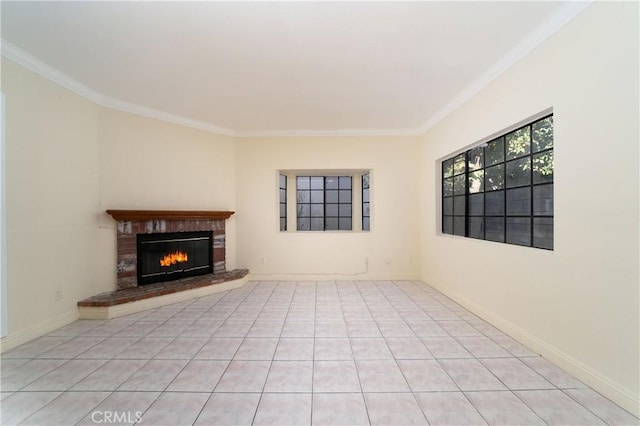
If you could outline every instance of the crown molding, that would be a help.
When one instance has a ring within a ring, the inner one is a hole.
[[[2,56],[91,101],[104,107],[204,131],[234,137],[254,138],[283,137],[380,136],[420,136],[469,100],[521,59],[590,5],[594,0],[567,2],[565,6],[543,23],[526,38],[478,78],[460,92],[442,108],[430,117],[421,127],[406,129],[346,129],[322,130],[235,130],[150,108],[104,95],[90,88],[3,39],[0,39]]]
[[[427,122],[418,131],[423,134],[465,103],[496,79],[508,69],[541,44],[548,38],[589,6],[594,0],[574,1],[568,2],[557,12],[539,26],[522,41],[478,78],[465,88],[442,108],[429,118]]]
[[[235,131],[212,124],[172,114],[166,112],[124,101],[111,97],[103,96],[100,105],[104,107],[141,116],[200,130],[233,137],[237,135]]]
[[[361,136],[418,136],[423,133],[421,129],[339,129],[335,130],[286,130],[252,131],[236,131],[236,136],[246,138],[292,137],[338,137]]]
[[[100,93],[86,86],[53,67],[33,56],[4,39],[0,39],[1,51],[2,56],[57,84],[70,91],[95,103],[100,104],[103,97]]]
[[[52,82],[68,90],[101,106],[129,113],[201,130],[217,134],[229,136],[236,136],[234,131],[226,128],[157,110],[104,95],[88,87],[62,72],[3,39],[0,39],[1,48],[0,52],[2,56],[18,64]]]

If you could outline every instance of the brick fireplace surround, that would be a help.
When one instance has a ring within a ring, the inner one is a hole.
[[[137,265],[136,238],[137,234],[178,232],[213,231],[213,273],[218,274],[226,272],[225,257],[225,221],[235,212],[225,211],[161,211],[139,210],[106,210],[117,222],[117,289],[120,290],[137,287]]]
[[[101,311],[97,314],[87,309],[94,308],[106,308],[154,298],[165,297],[163,304],[170,302],[166,297],[175,293],[185,293],[199,289],[210,292],[215,291],[203,289],[214,285],[221,289],[236,286],[242,281],[246,281],[249,271],[245,269],[227,271],[225,260],[225,221],[235,212],[225,211],[166,211],[144,210],[106,210],[117,222],[117,290],[93,296],[78,302],[78,307],[85,310],[81,312],[81,317],[92,319],[99,318],[111,318],[115,316],[113,312]],[[138,234],[177,232],[193,232],[195,231],[213,231],[212,252],[213,274],[191,277],[173,281],[148,284],[138,287],[137,278],[137,248],[136,239]],[[151,305],[141,305],[141,307],[131,307],[123,308],[120,313],[131,313]],[[205,293],[197,293],[201,296]]]

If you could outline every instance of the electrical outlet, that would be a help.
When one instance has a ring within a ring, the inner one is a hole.
[[[62,289],[59,289],[55,291],[55,300],[57,301],[61,301],[63,298],[63,293]]]

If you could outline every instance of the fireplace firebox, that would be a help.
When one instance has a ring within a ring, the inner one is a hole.
[[[184,232],[137,234],[136,238],[137,248],[137,279],[139,285],[150,284],[156,282],[170,281],[193,276],[213,273],[212,251],[213,245],[213,231],[198,231],[196,232]]]

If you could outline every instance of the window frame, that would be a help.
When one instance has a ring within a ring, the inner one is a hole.
[[[554,170],[553,153],[555,148],[553,139],[554,125],[553,112],[540,116],[499,135],[440,161],[440,219],[440,234],[457,236],[548,250],[554,250],[553,220],[554,216],[553,201]],[[496,211],[487,211],[487,193],[498,200]],[[546,122],[548,132],[545,139],[538,141],[543,135],[541,123]],[[498,232],[488,232],[487,225],[491,222],[498,227]],[[521,240],[516,239],[518,224],[523,231],[520,235]],[[471,223],[481,226],[478,234]],[[545,237],[544,227],[552,227]],[[497,161],[489,160],[497,153]],[[540,148],[535,142],[547,144]],[[481,183],[472,185],[472,181],[477,183],[480,175]],[[500,173],[487,173],[489,169]],[[547,190],[546,197],[536,195],[540,195]],[[535,134],[536,124],[540,134]],[[491,149],[500,145],[498,150]]]

